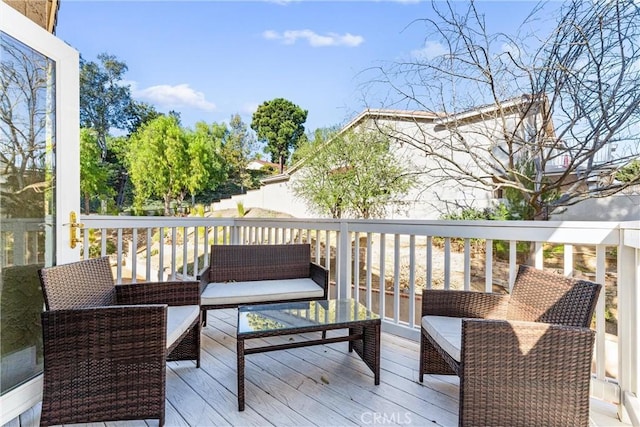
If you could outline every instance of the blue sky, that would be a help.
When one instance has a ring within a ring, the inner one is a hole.
[[[443,47],[428,37],[424,25],[410,24],[415,20],[432,16],[430,3],[412,0],[394,1],[125,1],[91,1],[63,0],[60,5],[56,35],[79,51],[85,59],[96,61],[98,53],[109,52],[128,64],[126,77],[135,99],[151,103],[161,112],[180,111],[184,125],[191,126],[197,121],[228,122],[231,115],[238,112],[249,125],[253,111],[264,101],[279,97],[288,99],[309,111],[306,130],[346,123],[367,106],[384,107],[384,100],[371,95],[363,97],[362,84],[372,77],[364,70],[391,62],[439,52]],[[536,2],[516,1],[478,2],[477,8],[486,15],[489,30],[514,34]]]

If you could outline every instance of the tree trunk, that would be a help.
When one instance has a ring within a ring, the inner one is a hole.
[[[85,193],[84,196],[84,212],[87,216],[90,212],[90,197],[89,193]]]
[[[118,192],[116,202],[118,208],[121,208],[124,202],[125,196],[126,187],[128,180],[128,174],[124,173],[125,174],[122,174],[120,179],[118,179]]]
[[[171,198],[168,194],[163,197],[164,203],[164,215],[166,216],[170,216],[170,204]]]

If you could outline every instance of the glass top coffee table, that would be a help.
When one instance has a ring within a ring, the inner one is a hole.
[[[265,352],[348,341],[350,353],[353,349],[373,372],[375,386],[380,384],[380,317],[353,299],[330,300],[242,306],[238,308],[237,340],[238,411],[243,411],[245,406],[244,391],[244,360],[246,355]],[[253,339],[305,333],[322,332],[322,338],[287,343],[245,348],[245,341]],[[326,331],[346,329],[349,333],[338,336],[326,337]]]

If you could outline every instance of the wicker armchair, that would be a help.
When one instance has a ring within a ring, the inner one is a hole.
[[[44,351],[44,386],[40,425],[83,423],[112,420],[151,419],[158,418],[160,427],[164,424],[166,360],[194,360],[199,368],[200,360],[200,337],[199,282],[185,282],[141,283],[115,286],[109,261],[106,257],[77,262],[39,270],[45,302],[45,311],[41,314]]]
[[[460,377],[459,426],[507,425],[512,426],[543,426],[589,425],[589,391],[594,332],[589,328],[601,286],[587,281],[573,279],[521,265],[511,295],[463,291],[428,290],[423,293],[419,381],[423,381],[424,374],[455,374]]]

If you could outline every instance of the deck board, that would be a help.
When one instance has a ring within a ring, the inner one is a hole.
[[[167,376],[166,427],[207,426],[292,426],[409,425],[456,426],[458,409],[458,379],[454,376],[426,375],[423,383],[418,383],[418,343],[385,333],[382,334],[381,355],[381,384],[375,387],[372,373],[355,353],[348,353],[346,342],[247,355],[245,359],[245,385],[246,407],[244,412],[237,411],[236,382],[235,326],[237,317],[235,310],[211,310],[208,316],[208,326],[203,329],[202,340],[201,369],[196,369],[192,361],[168,362]],[[591,426],[625,426],[615,418],[615,406],[598,401],[591,400]],[[39,404],[3,427],[34,426],[39,422],[40,408]],[[157,426],[157,420],[139,420],[137,421],[96,423],[92,426],[119,427]],[[246,344],[282,343],[291,339],[298,340],[318,337],[316,333],[302,336],[269,338],[265,340],[251,340]],[[329,335],[341,332],[330,330]]]

